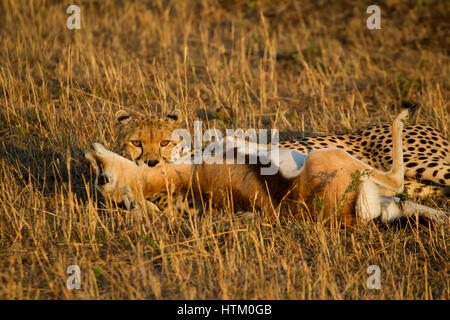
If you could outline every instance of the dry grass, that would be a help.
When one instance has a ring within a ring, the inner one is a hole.
[[[310,1],[148,1],[78,1],[82,11],[81,30],[66,29],[66,5],[56,1],[3,0],[0,5],[0,299],[205,299],[450,299],[449,226],[411,220],[390,226],[374,223],[345,230],[286,220],[270,225],[263,219],[233,218],[230,208],[197,210],[181,213],[171,206],[161,214],[139,216],[102,206],[91,189],[91,176],[82,151],[93,141],[100,141],[111,147],[115,144],[110,126],[114,112],[121,108],[161,115],[180,108],[193,120],[197,109],[213,111],[221,107],[231,112],[233,119],[216,122],[220,126],[267,128],[321,134],[352,131],[373,124],[392,120],[402,99],[416,101],[423,107],[413,121],[423,121],[440,129],[446,136],[450,136],[448,22],[449,4],[444,1],[388,1],[381,6],[382,30],[370,31],[365,27],[367,1],[333,1],[333,5]],[[66,268],[73,263],[81,267],[82,289],[70,291],[66,287]],[[368,290],[366,269],[373,263],[381,268],[382,290]],[[425,199],[429,203],[448,208],[448,199]]]

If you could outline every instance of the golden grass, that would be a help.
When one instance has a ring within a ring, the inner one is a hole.
[[[115,146],[111,126],[114,112],[121,108],[161,115],[181,108],[192,121],[198,108],[213,111],[225,107],[233,118],[215,122],[224,127],[278,128],[282,130],[321,134],[348,132],[393,119],[402,100],[417,101],[422,107],[414,120],[434,125],[446,135],[450,135],[450,115],[448,101],[450,89],[447,38],[449,4],[444,1],[389,1],[381,6],[382,30],[371,31],[366,28],[366,9],[370,1],[333,1],[333,5],[305,1],[127,1],[77,1],[81,8],[81,30],[66,29],[66,6],[58,1],[4,0],[0,5],[0,201],[0,299],[429,299],[446,299],[450,298],[449,224],[437,225],[412,219],[402,223],[386,226],[375,223],[346,230],[324,227],[318,224],[285,220],[269,225],[265,219],[233,217],[231,208],[218,209],[206,204],[204,210],[179,211],[172,205],[161,214],[139,216],[103,205],[96,201],[89,169],[84,161],[83,150],[92,142],[99,141],[110,147]],[[80,265],[82,289],[70,291],[66,288],[67,266]],[[368,290],[366,268],[373,264],[380,266],[382,290]],[[448,199],[425,199],[428,204],[448,208]]]

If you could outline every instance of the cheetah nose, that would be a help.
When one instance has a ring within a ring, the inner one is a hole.
[[[97,183],[98,183],[98,185],[102,186],[108,183],[109,181],[108,177],[103,173],[100,175],[99,175]]]
[[[157,160],[146,160],[148,161],[144,161],[144,163],[151,167],[152,167],[158,164],[160,162]]]

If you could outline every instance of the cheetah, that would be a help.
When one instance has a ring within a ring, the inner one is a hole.
[[[450,148],[448,140],[437,129],[425,124],[406,124],[403,133],[403,148],[405,167],[405,175],[408,179],[407,184],[408,195],[425,196],[432,194],[442,194],[446,196],[450,195]],[[115,122],[116,140],[118,144],[119,153],[140,165],[144,163],[153,166],[162,161],[171,162],[173,150],[181,141],[172,139],[172,132],[177,129],[186,127],[183,123],[179,115],[170,115],[165,118],[151,117],[144,117],[121,110],[115,114]],[[392,147],[392,135],[389,124],[372,126],[354,133],[300,138],[295,140],[285,141],[280,141],[279,148],[292,150],[301,154],[308,154],[315,150],[327,148],[337,148],[345,150],[351,155],[369,165],[380,170],[388,170],[393,164]],[[430,183],[439,187],[424,186]]]
[[[288,149],[281,150],[281,157],[303,160],[296,162],[298,166],[295,174],[286,172],[286,168],[280,165],[279,171],[273,175],[259,175],[260,164],[220,164],[206,161],[199,164],[168,163],[162,162],[152,167],[143,165],[139,166],[134,162],[108,150],[99,143],[94,143],[85,153],[86,158],[94,169],[96,189],[104,196],[116,202],[122,202],[129,208],[143,208],[143,204],[149,195],[166,190],[168,181],[180,191],[192,190],[196,193],[211,197],[213,202],[219,204],[229,193],[233,202],[244,209],[256,209],[276,216],[277,210],[281,213],[288,211],[297,219],[314,218],[325,218],[325,222],[336,221],[344,226],[354,225],[358,221],[366,222],[378,218],[385,222],[391,222],[403,216],[411,215],[416,212],[437,221],[445,221],[447,213],[407,201],[399,206],[399,198],[382,196],[382,189],[388,189],[398,193],[402,192],[404,185],[404,168],[402,139],[403,121],[409,113],[407,108],[399,114],[392,124],[392,169],[388,171],[380,171],[359,160],[343,149],[329,148],[313,151],[307,155]],[[314,202],[318,197],[322,199],[324,205],[319,210]],[[272,148],[264,155],[259,153],[259,157],[267,157],[272,161],[271,155]],[[218,158],[223,157],[225,153],[213,155]],[[283,209],[282,203],[288,203]]]

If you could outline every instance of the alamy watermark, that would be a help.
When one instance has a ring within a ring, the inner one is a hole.
[[[66,287],[71,290],[76,289],[81,289],[81,271],[78,265],[71,265],[67,267],[66,273],[71,275],[67,278],[66,285]]]
[[[66,13],[71,15],[66,19],[66,25],[69,30],[77,30],[81,29],[81,10],[79,6],[74,4],[67,6]],[[366,24],[367,28],[371,30],[377,29],[381,29],[381,11],[379,5],[370,5],[366,10],[366,14],[371,14],[367,19]]]
[[[81,10],[79,6],[75,5],[71,5],[67,7],[66,13],[71,15],[67,18],[66,23],[66,25],[69,30],[78,29],[76,30],[81,29]]]
[[[371,274],[370,275],[367,280],[366,284],[368,289],[372,290],[375,289],[380,290],[381,288],[381,271],[379,266],[375,265],[370,265],[367,269],[367,274]]]
[[[380,7],[376,5],[369,5],[371,6],[367,7],[366,12],[367,14],[371,14],[367,19],[366,24],[367,28],[371,30],[376,29],[381,29],[381,14]]]
[[[275,129],[270,129],[270,144],[269,141],[269,130],[265,129],[256,130],[254,129],[225,129],[225,138],[220,130],[214,129],[209,129],[203,132],[201,121],[194,121],[194,133],[193,137],[187,129],[179,129],[172,131],[172,141],[179,141],[171,152],[171,158],[173,162],[191,164],[189,163],[199,164],[203,163],[212,164],[262,164],[261,175],[273,175],[278,172],[279,154],[279,131]]]

